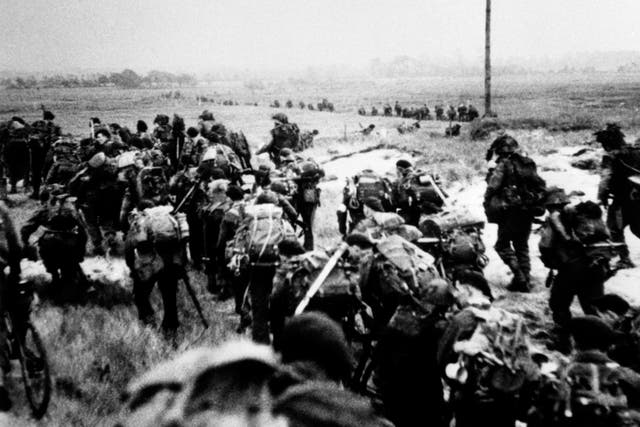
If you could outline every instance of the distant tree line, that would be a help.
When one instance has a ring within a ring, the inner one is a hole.
[[[160,71],[151,71],[144,76],[137,74],[134,70],[126,69],[119,73],[99,74],[95,74],[82,76],[72,75],[59,75],[45,76],[37,78],[33,76],[6,78],[0,79],[0,85],[10,89],[55,88],[74,88],[107,87],[112,86],[133,89],[133,88],[191,86],[197,83],[195,76],[188,74],[176,74]]]

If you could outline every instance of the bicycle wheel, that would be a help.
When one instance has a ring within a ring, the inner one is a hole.
[[[19,358],[26,395],[34,418],[39,419],[43,417],[47,410],[51,395],[51,382],[50,371],[45,350],[38,332],[29,321],[26,326],[26,331],[24,341],[20,342],[19,349]]]

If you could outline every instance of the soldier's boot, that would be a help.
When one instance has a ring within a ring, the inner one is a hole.
[[[615,270],[625,269],[629,269],[634,268],[637,266],[631,261],[628,247],[626,244],[620,248],[618,252],[620,257],[618,261],[615,266]]]
[[[528,277],[525,272],[521,269],[515,258],[507,263],[513,274],[513,278],[509,285],[507,286],[506,290],[513,292],[529,292],[529,286]]]

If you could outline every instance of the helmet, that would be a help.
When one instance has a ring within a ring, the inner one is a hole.
[[[605,129],[600,130],[594,133],[596,137],[596,141],[601,143],[605,149],[614,149],[619,148],[625,144],[624,139],[625,136],[621,129],[619,125],[615,123],[608,123]]]
[[[557,187],[551,187],[547,192],[547,196],[545,201],[545,205],[549,206],[550,205],[565,205],[570,203],[569,197],[565,193],[564,189]]]
[[[494,140],[492,146],[494,151],[499,155],[503,154],[514,153],[518,149],[519,145],[517,141],[512,137],[508,135],[503,135]]]
[[[272,119],[279,122],[283,124],[287,124],[288,122],[288,117],[283,113],[277,113],[272,116]]]
[[[455,301],[453,286],[446,280],[441,278],[434,278],[420,291],[420,299],[425,302],[438,306],[451,306]]]
[[[278,198],[276,193],[272,191],[265,191],[258,196],[255,203],[258,204],[278,204]]]
[[[294,162],[295,160],[292,150],[289,148],[283,148],[280,152],[279,154],[281,159],[281,161],[288,162]]]
[[[211,120],[211,121],[215,120],[213,114],[213,113],[208,110],[204,110],[199,117],[202,120],[207,121]]]
[[[284,183],[277,181],[278,182],[273,182],[270,184],[270,188],[272,191],[286,196],[288,193],[288,189],[286,185]]]

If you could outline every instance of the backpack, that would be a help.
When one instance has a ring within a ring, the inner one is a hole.
[[[509,207],[522,209],[530,213],[534,216],[544,215],[545,209],[544,203],[547,197],[546,182],[538,174],[535,162],[531,159],[516,153],[510,156],[509,160],[512,166],[509,174],[506,178],[506,184],[503,188],[503,192],[506,202]]]
[[[381,201],[390,201],[391,187],[388,181],[371,170],[365,170],[354,177],[354,182],[356,189],[355,198],[359,205],[363,205],[366,200],[370,198],[374,198]]]
[[[433,177],[425,172],[419,171],[410,176],[408,182],[401,186],[401,190],[409,191],[413,197],[421,212],[427,214],[431,214],[439,211],[445,201],[440,197],[438,189],[433,185],[437,185]]]
[[[202,162],[209,161],[213,162],[214,166],[223,170],[226,172],[230,168],[234,168],[238,170],[242,169],[241,163],[239,158],[232,148],[223,144],[215,144],[206,149],[202,158]]]
[[[433,279],[440,276],[435,265],[435,259],[429,254],[423,251],[405,239],[397,235],[390,235],[377,243],[376,247],[379,253],[397,270],[397,274],[407,283],[417,287],[426,286]]]
[[[145,209],[143,212],[144,221],[147,239],[157,243],[176,242],[180,240],[180,232],[179,223],[173,215],[173,207],[169,205],[165,205]]]
[[[625,423],[628,412],[628,401],[621,384],[622,376],[617,363],[598,364],[579,362],[572,362],[566,369],[563,382],[569,391],[570,408],[562,408],[571,410],[572,419],[579,425],[602,426],[610,426],[614,427],[626,425],[636,425]]]
[[[282,208],[273,204],[267,203],[247,206],[244,209],[242,222],[237,231],[234,243],[234,247],[239,249],[249,256],[249,259],[254,262],[263,261],[274,261],[279,257],[278,244],[286,238],[290,237],[293,233],[290,227],[288,227],[284,218]]]
[[[140,199],[148,199],[158,203],[163,202],[169,193],[167,180],[163,169],[160,167],[148,166],[150,167],[144,167],[138,174],[136,178],[136,186]]]
[[[245,160],[249,161],[251,157],[251,153],[248,142],[243,132],[229,132],[229,142],[231,147],[235,153],[239,157],[239,161]],[[250,165],[246,163],[245,167],[250,167]]]
[[[552,226],[550,218],[547,218],[539,231],[540,237],[539,246],[540,258],[542,262],[547,268],[556,269],[561,266],[561,259],[557,256],[558,254],[557,250],[558,240],[556,233]]]
[[[457,265],[478,265],[482,256],[485,252],[485,246],[478,231],[471,231],[460,229],[456,229],[451,232],[445,245],[446,251],[448,255],[448,261]]]

